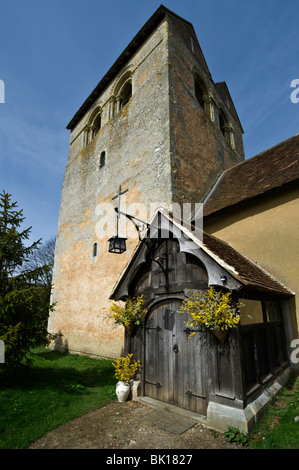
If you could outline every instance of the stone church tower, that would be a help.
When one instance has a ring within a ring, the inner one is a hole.
[[[114,235],[113,228],[103,222],[103,209],[110,205],[120,186],[123,191],[127,191],[122,200],[130,213],[138,202],[149,208],[151,204],[171,206],[173,202],[186,203],[202,202],[221,172],[244,159],[242,128],[225,82],[214,83],[192,25],[162,5],[141,29],[89,96],[67,126],[70,131],[69,152],[62,193],[54,264],[53,297],[56,307],[49,320],[49,332],[62,334],[60,343],[71,351],[112,358],[118,357],[122,353],[124,331],[122,327],[117,328],[107,320],[109,297],[114,285],[131,256],[138,241],[134,227],[128,227],[127,251],[121,255],[108,253],[108,239]],[[143,220],[147,215],[134,213]]]

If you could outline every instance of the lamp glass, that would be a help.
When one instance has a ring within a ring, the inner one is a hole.
[[[128,239],[121,237],[115,236],[109,239],[109,250],[107,250],[111,253],[115,253],[120,254],[126,251],[126,240]]]

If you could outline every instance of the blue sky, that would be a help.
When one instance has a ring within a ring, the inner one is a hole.
[[[8,1],[0,0],[0,79],[5,83],[5,103],[0,103],[0,190],[5,189],[24,211],[25,227],[32,226],[31,241],[41,238],[45,241],[56,234],[63,177],[68,153],[69,133],[66,126],[80,106],[138,31],[160,5],[162,1],[122,0],[18,0]],[[164,0],[164,5],[193,24],[214,81],[226,81],[244,129],[244,142],[246,159],[299,132],[299,105],[291,102],[291,81],[299,78],[299,51],[298,0]]]

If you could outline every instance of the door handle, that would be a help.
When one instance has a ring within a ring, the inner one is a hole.
[[[178,353],[179,349],[178,345],[176,343],[173,347],[173,351],[176,353]]]

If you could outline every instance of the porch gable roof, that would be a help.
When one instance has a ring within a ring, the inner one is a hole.
[[[158,210],[152,220],[151,224],[154,224],[157,219],[157,214],[159,213],[188,239],[195,243],[195,246],[200,249],[231,276],[236,280],[240,282],[246,292],[253,292],[270,296],[281,297],[289,297],[295,294],[263,269],[227,243],[205,232],[195,228],[187,228],[165,211],[163,210]],[[128,276],[132,275],[145,260],[146,256],[147,248],[141,241],[137,246],[132,256],[114,287],[110,299],[115,298],[116,293]],[[191,250],[190,252],[196,256],[196,250]],[[171,224],[169,228],[171,230]]]

